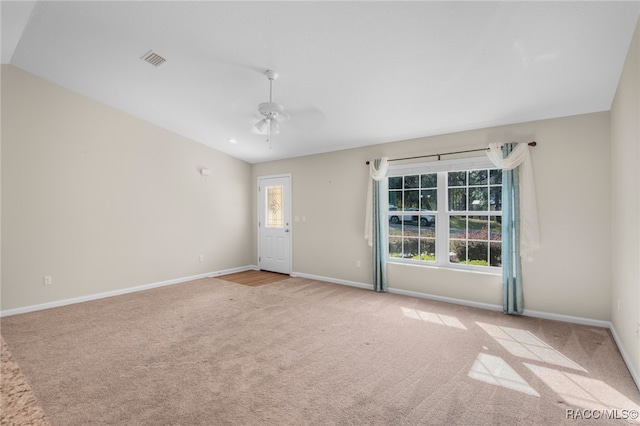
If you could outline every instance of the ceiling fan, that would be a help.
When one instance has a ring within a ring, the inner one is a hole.
[[[264,73],[269,81],[269,101],[267,102],[260,103],[258,107],[258,111],[263,118],[258,122],[254,126],[259,133],[267,135],[267,141],[269,144],[269,148],[271,148],[271,134],[279,134],[279,128],[280,122],[289,118],[288,114],[284,110],[284,108],[281,104],[273,102],[272,98],[273,88],[273,81],[277,79],[278,75],[274,70],[266,70]]]

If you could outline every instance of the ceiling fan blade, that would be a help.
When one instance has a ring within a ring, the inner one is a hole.
[[[288,113],[290,116],[290,123],[287,125],[292,125],[299,128],[316,128],[324,126],[327,121],[326,115],[319,109],[312,106],[307,105],[289,108],[288,109]]]
[[[277,118],[277,120],[281,122],[284,121],[288,120],[291,118],[289,114],[285,111],[287,110],[282,110],[279,114]]]

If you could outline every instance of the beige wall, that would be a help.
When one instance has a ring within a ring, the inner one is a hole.
[[[7,65],[2,72],[2,310],[116,290],[215,271],[256,264],[256,177],[279,173],[292,173],[293,215],[300,220],[293,223],[293,272],[349,282],[371,284],[371,254],[362,235],[367,177],[365,161],[382,155],[397,157],[483,147],[491,141],[539,141],[532,153],[536,179],[542,243],[533,263],[524,265],[526,309],[609,321],[611,317],[610,208],[605,200],[610,188],[609,114],[605,112],[417,139],[261,164],[252,166],[68,91]],[[499,276],[403,265],[389,265],[390,288],[496,305],[502,304]],[[205,166],[213,172],[210,177],[199,176],[197,168]],[[53,276],[53,286],[42,286],[43,275]],[[200,253],[206,257],[204,263],[197,262]]]
[[[537,190],[542,247],[535,255],[535,261],[524,265],[525,307],[529,310],[601,320],[610,320],[610,209],[608,203],[610,184],[610,141],[609,112],[541,121],[385,144],[350,150],[253,165],[253,183],[254,188],[258,176],[287,172],[292,173],[293,215],[307,218],[306,222],[293,222],[293,272],[359,283],[371,283],[371,255],[363,237],[363,224],[368,170],[364,161],[384,155],[391,158],[485,147],[489,142],[510,141],[528,142],[535,139],[539,144],[531,151]],[[391,288],[496,305],[502,304],[500,276],[393,264],[389,268],[389,284]],[[361,260],[362,268],[356,268],[356,260]]]
[[[250,165],[195,142],[59,87],[13,67],[2,65],[2,179],[2,310],[91,295],[249,265],[253,260],[247,246],[252,242],[251,230]],[[199,167],[211,169],[211,176],[204,177],[199,174]],[[44,275],[52,275],[53,285],[43,286]],[[199,255],[204,255],[204,262],[199,262]]]
[[[612,160],[612,185],[611,189],[612,223],[612,321],[620,339],[624,350],[633,364],[636,372],[640,373],[640,276],[640,110],[640,21],[639,19],[611,110]],[[618,309],[618,299],[621,305]]]

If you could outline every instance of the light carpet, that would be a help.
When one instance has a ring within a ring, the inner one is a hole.
[[[13,358],[1,336],[0,337],[0,425],[5,426],[49,426],[43,412],[19,367]]]
[[[518,425],[635,424],[628,413],[639,408],[640,395],[607,329],[524,317],[513,317],[494,312],[391,294],[385,294],[295,277],[259,287],[243,286],[211,278],[176,285],[1,319],[2,334],[52,425]],[[599,419],[574,419],[586,410],[600,410]]]

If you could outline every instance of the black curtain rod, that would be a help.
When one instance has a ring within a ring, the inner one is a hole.
[[[434,157],[438,157],[438,161],[442,155],[450,155],[466,153],[485,151],[489,148],[484,148],[482,149],[476,149],[460,151],[444,153],[418,156],[401,158],[387,160],[390,162],[393,161],[398,161],[414,159]],[[534,141],[528,143],[529,146],[534,147],[538,144]],[[369,165],[371,161],[366,161],[366,164]]]

